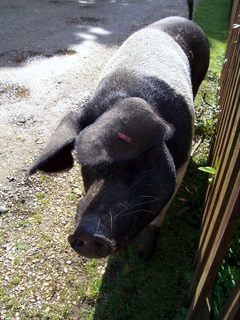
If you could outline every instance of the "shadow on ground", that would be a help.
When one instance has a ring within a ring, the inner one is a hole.
[[[110,257],[103,279],[98,302],[95,311],[94,320],[122,320],[126,319],[133,320],[141,319],[146,320],[184,320],[187,311],[186,300],[192,274],[193,261],[197,243],[206,179],[205,175],[197,169],[198,165],[192,161],[189,166],[188,172],[172,206],[167,215],[163,226],[160,233],[157,250],[152,259],[146,263],[137,255],[137,244],[138,240],[129,248],[122,252],[114,256]]]

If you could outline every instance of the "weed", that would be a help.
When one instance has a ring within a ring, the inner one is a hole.
[[[3,236],[4,234],[1,230],[0,232],[0,246],[3,242]]]
[[[37,198],[42,200],[43,199],[45,198],[45,194],[40,192],[37,192],[36,195]]]
[[[73,55],[77,53],[75,50],[71,49],[60,49],[58,51],[57,49],[54,53],[56,54],[63,55]]]
[[[50,242],[52,241],[52,239],[50,235],[42,231],[41,234],[41,236],[45,241]]]
[[[16,245],[16,249],[20,251],[22,250],[26,250],[27,249],[29,245],[27,243],[23,243],[17,242]]]
[[[7,306],[10,310],[11,308],[11,312],[15,312],[17,310],[18,304],[17,300],[14,298],[9,300],[8,299]]]
[[[41,223],[43,219],[42,215],[38,214],[35,214],[33,217],[36,223]]]
[[[21,137],[17,137],[16,136],[15,141],[21,141],[23,139]]]
[[[38,51],[30,50],[27,51],[15,52],[15,54],[13,58],[13,60],[14,62],[19,64],[22,63],[26,62],[28,59],[39,56],[42,54]]]
[[[213,167],[205,166],[207,167],[199,167],[198,169],[201,171],[208,173],[210,175],[208,179],[208,183],[211,184],[212,184],[216,174],[219,164],[219,157],[217,157],[215,164],[215,166]]]
[[[19,273],[17,272],[16,272],[13,277],[11,283],[12,281],[12,284],[16,286],[17,285],[20,283]]]
[[[69,194],[67,196],[68,199],[72,201],[75,201],[76,199],[76,194],[73,192],[69,192]]]
[[[46,175],[42,173],[40,175],[39,182],[42,183],[46,180]]]
[[[30,90],[23,85],[21,85],[13,83],[0,83],[0,95],[5,95],[10,99],[17,98],[21,99],[28,98],[30,95]]]
[[[21,261],[21,259],[17,257],[14,257],[13,262],[14,265],[18,265]]]
[[[19,226],[22,227],[26,226],[31,222],[27,219],[25,219],[20,221],[19,222]]]
[[[78,319],[91,320],[93,319],[94,315],[94,308],[88,305],[87,307],[84,307],[80,309],[78,315]]]
[[[37,311],[36,316],[37,319],[50,319],[49,315],[43,311]]]
[[[49,200],[47,199],[41,199],[41,203],[44,205],[45,205],[49,203]]]
[[[7,301],[10,300],[10,297],[8,296],[6,291],[4,287],[2,285],[0,288],[0,295],[3,299],[3,301]]]
[[[101,286],[102,280],[103,279],[97,277],[97,276],[95,277],[90,279],[88,283],[87,293],[88,297],[88,298],[93,299],[99,295],[99,291]]]

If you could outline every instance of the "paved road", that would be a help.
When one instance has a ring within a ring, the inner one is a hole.
[[[172,15],[188,16],[187,0],[94,0],[88,1],[66,0],[0,0],[0,6],[0,160],[0,186],[7,186],[10,180],[19,174],[23,174],[28,165],[44,145],[53,129],[63,115],[71,108],[76,109],[82,99],[86,99],[95,88],[102,67],[119,46],[132,32],[145,25],[164,17]]]

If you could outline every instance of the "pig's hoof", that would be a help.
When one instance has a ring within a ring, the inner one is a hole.
[[[139,255],[145,260],[149,260],[152,256],[155,251],[156,248],[159,231],[159,230],[160,229],[153,225],[148,225],[143,231],[140,240],[139,251]]]

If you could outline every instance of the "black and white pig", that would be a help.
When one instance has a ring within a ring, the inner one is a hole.
[[[148,259],[154,251],[160,226],[167,210],[182,180],[189,161],[193,133],[194,115],[193,99],[206,73],[209,62],[209,45],[206,36],[200,27],[191,21],[180,17],[169,17],[152,24],[136,32],[127,39],[103,70],[99,83],[92,97],[80,111],[67,114],[60,123],[46,148],[29,170],[30,175],[38,170],[53,172],[71,168],[73,164],[72,149],[76,152],[77,158],[81,166],[86,195],[78,205],[76,219],[76,229],[68,238],[70,244],[77,253],[84,256],[101,258],[111,254],[126,244],[144,229],[139,252]]]

